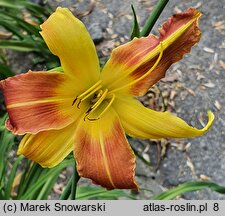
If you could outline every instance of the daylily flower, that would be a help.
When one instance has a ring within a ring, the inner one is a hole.
[[[69,9],[59,8],[41,25],[41,34],[52,53],[59,57],[64,72],[30,72],[1,81],[1,88],[3,92],[9,117],[6,123],[6,127],[15,134],[21,135],[26,134],[19,145],[18,154],[21,154],[45,167],[52,167],[58,165],[72,150],[77,164],[77,169],[80,176],[90,178],[93,182],[109,189],[118,188],[138,188],[134,178],[135,174],[135,156],[126,138],[125,133],[131,136],[146,139],[195,137],[203,135],[211,126],[214,118],[213,114],[209,111],[207,124],[202,130],[190,126],[181,119],[167,112],[157,112],[143,106],[135,97],[145,95],[149,88],[164,76],[169,66],[182,58],[200,38],[200,31],[198,27],[198,21],[201,13],[194,9],[189,9],[183,13],[177,14],[168,19],[159,31],[161,36],[150,35],[147,37],[133,40],[113,50],[112,55],[101,72],[97,55],[93,42],[83,23],[73,16]]]

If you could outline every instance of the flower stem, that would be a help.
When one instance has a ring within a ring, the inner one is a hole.
[[[71,195],[70,199],[71,197],[71,200],[75,200],[76,198],[76,194],[77,184],[80,178],[80,177],[77,171],[76,167],[76,163],[75,163],[73,175],[72,182]]]
[[[146,21],[142,30],[140,34],[140,36],[144,36],[144,37],[148,36],[157,20],[160,15],[168,2],[170,1],[168,0],[159,0],[155,7],[154,6],[153,10]]]

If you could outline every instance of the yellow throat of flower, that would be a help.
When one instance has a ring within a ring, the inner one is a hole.
[[[82,102],[88,99],[89,99],[90,103],[90,106],[86,112],[84,117],[84,121],[87,119],[91,121],[98,120],[108,109],[112,104],[115,98],[115,94],[113,94],[109,93],[108,89],[106,89],[102,90],[102,80],[100,80],[97,82],[83,93],[76,97],[72,104],[72,106],[76,103],[77,108],[79,109]],[[90,117],[94,112],[95,111],[101,106],[99,105],[103,105],[103,102],[106,102],[104,108],[101,108],[97,115],[97,117],[93,118]]]
[[[76,104],[77,108],[79,109],[82,102],[88,99],[90,104],[90,106],[85,113],[84,120],[85,122],[87,118],[90,121],[94,121],[99,119],[109,108],[112,104],[115,99],[115,92],[117,92],[127,87],[131,86],[147,77],[157,66],[159,63],[162,57],[163,53],[163,45],[161,41],[160,44],[160,52],[158,57],[156,61],[152,67],[148,72],[137,78],[131,82],[125,85],[115,89],[109,91],[107,88],[103,88],[102,84],[102,80],[100,80],[84,92],[75,98],[73,102],[72,101],[72,106]],[[96,117],[92,118],[90,117],[99,107],[99,111],[94,116]],[[104,106],[102,106],[103,104],[104,102]]]

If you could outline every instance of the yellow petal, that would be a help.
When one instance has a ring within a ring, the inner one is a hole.
[[[42,167],[46,167],[50,168],[55,166],[59,164],[69,153],[73,151],[74,141],[74,136],[75,132],[76,124],[73,123],[65,128],[58,130],[53,130],[40,132],[34,135],[30,134],[26,134],[23,138],[19,145],[17,154],[21,154],[33,161],[39,163]]]
[[[145,107],[138,101],[134,99],[130,98],[117,98],[114,103],[113,106],[117,112],[120,118],[122,124],[126,132],[127,133],[132,136],[145,139],[154,138],[154,139],[161,138],[189,138],[203,135],[211,126],[213,122],[214,116],[212,112],[208,112],[208,117],[209,119],[207,125],[202,129],[198,129],[188,125],[186,122],[168,112],[160,112],[154,111]]]
[[[103,83],[111,92],[114,91],[135,96],[140,96],[146,93],[148,89],[165,75],[167,69],[174,63],[182,59],[183,55],[189,52],[194,44],[195,44],[200,40],[201,33],[198,27],[198,21],[201,14],[199,11],[191,8],[185,12],[170,17],[160,30],[160,36],[150,35],[146,37],[135,39],[113,50],[112,54],[102,71],[101,76]],[[157,61],[159,54],[163,50],[162,56],[156,67],[152,67]]]
[[[83,23],[75,17],[73,15],[68,9],[59,7],[41,26],[42,31],[40,32],[46,43],[53,54],[58,56],[61,62],[62,67],[65,73],[69,75],[78,82],[82,82],[84,86],[85,85],[89,86],[94,83],[98,80],[100,71],[98,59],[95,47],[93,42],[90,36]]]
[[[124,189],[133,189],[137,190],[138,187],[134,179],[135,159],[134,153],[128,143],[118,117],[114,110],[111,107],[99,120],[91,121],[81,119],[76,131],[75,140],[74,153],[77,164],[78,172],[80,176],[92,179],[94,183],[98,184],[109,189],[119,188]]]

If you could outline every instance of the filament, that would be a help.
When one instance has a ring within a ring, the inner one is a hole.
[[[98,100],[88,109],[84,118],[84,122],[86,119],[86,118],[90,120],[90,118],[88,116],[96,110],[100,105],[106,97],[108,92],[108,89],[106,89],[102,94]],[[97,120],[96,118],[95,120]]]
[[[147,77],[158,65],[162,57],[163,53],[163,45],[161,41],[160,43],[160,52],[158,57],[156,61],[149,71],[148,72],[144,74],[140,77],[133,81],[123,86],[116,89],[111,90],[109,93],[113,93],[127,87],[131,86]]]
[[[100,80],[92,86],[87,90],[80,95],[76,97],[72,103],[72,107],[79,98],[80,100],[77,105],[77,108],[80,108],[80,105],[82,101],[83,101],[89,97],[93,94],[100,89],[101,89],[102,86],[99,84],[101,84],[102,80]]]

